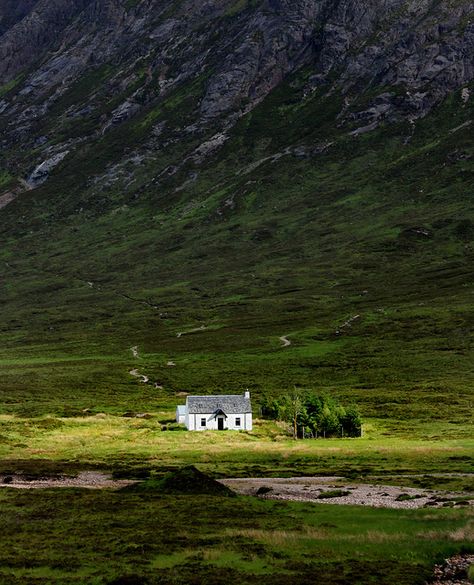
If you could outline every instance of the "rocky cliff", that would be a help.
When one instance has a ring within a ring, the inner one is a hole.
[[[372,130],[381,123],[402,118],[412,121],[424,116],[454,90],[465,87],[465,100],[471,95],[467,87],[474,74],[474,24],[471,20],[474,6],[471,2],[380,0],[212,0],[202,1],[122,0],[25,0],[4,3],[0,11],[0,71],[3,148],[12,153],[18,143],[35,151],[31,156],[6,155],[6,163],[26,179],[38,165],[61,153],[70,153],[78,144],[98,138],[113,127],[161,103],[192,82],[200,83],[200,92],[184,128],[188,133],[200,128],[225,129],[250,110],[291,74],[304,67],[309,73],[300,94],[302,100],[316,91],[343,96],[337,122],[358,133]],[[85,129],[70,132],[71,120],[81,120]]]

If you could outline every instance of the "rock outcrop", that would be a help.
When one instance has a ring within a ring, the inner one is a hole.
[[[233,0],[188,0],[178,5],[170,0],[148,0],[134,3],[124,0],[7,0],[0,9],[0,117],[4,126],[2,145],[8,160],[27,177],[48,157],[51,144],[60,144],[57,152],[99,138],[105,133],[155,107],[156,125],[150,131],[149,150],[167,146],[161,135],[160,105],[177,92],[186,92],[190,84],[200,88],[199,103],[180,130],[190,134],[211,126],[219,131],[227,130],[240,116],[249,111],[294,72],[303,69],[307,73],[303,96],[318,92],[343,96],[338,122],[355,136],[374,130],[381,122],[406,119],[412,122],[424,116],[454,90],[461,91],[465,103],[471,99],[468,86],[474,76],[474,3],[465,0],[451,4],[420,0],[264,0],[257,2],[237,2]],[[18,141],[36,153],[23,162],[13,150]],[[71,132],[71,119],[82,122],[83,131],[77,123]]]

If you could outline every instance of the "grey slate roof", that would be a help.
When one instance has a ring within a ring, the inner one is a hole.
[[[187,404],[189,414],[208,414],[213,413],[220,409],[226,414],[243,414],[252,412],[250,398],[247,398],[243,395],[217,395],[213,396],[188,396],[186,404]]]

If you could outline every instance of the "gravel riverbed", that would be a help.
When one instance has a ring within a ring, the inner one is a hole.
[[[358,484],[344,483],[344,478],[336,477],[299,477],[295,478],[236,478],[219,480],[225,485],[242,495],[251,495],[271,499],[301,501],[308,501],[316,503],[355,505],[401,509],[414,509],[426,507],[463,506],[474,504],[474,493],[460,493],[394,486],[367,484]]]

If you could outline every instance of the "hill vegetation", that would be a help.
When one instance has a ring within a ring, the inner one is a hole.
[[[299,125],[320,136],[324,131],[312,112],[327,113],[324,100],[315,96],[305,108],[292,104],[294,96],[279,90],[241,122],[225,149],[188,189],[186,201],[202,201],[182,214],[188,203],[161,201],[145,195],[135,203],[118,198],[112,208],[69,215],[61,175],[3,210],[3,276],[2,301],[9,311],[2,313],[0,364],[2,375],[1,399],[3,413],[38,414],[131,408],[140,411],[171,403],[176,392],[239,391],[249,386],[256,396],[264,392],[276,395],[292,384],[327,391],[345,402],[357,401],[364,416],[428,425],[444,421],[445,429],[471,421],[472,384],[471,245],[469,190],[471,170],[469,128],[450,132],[470,118],[470,109],[455,95],[419,125],[407,145],[405,127],[384,128],[365,137],[342,137],[332,149],[314,159],[286,157],[259,166],[248,175],[235,176],[235,153],[245,151],[239,169],[261,155],[239,145],[254,133],[252,144],[275,142]],[[162,389],[140,383],[128,374],[136,366]],[[283,108],[287,123],[269,125]],[[235,197],[235,207],[221,210],[221,203]],[[279,336],[288,334],[292,345],[282,348]],[[129,348],[136,345],[140,353],[136,360]]]
[[[73,6],[35,2],[6,8],[0,45],[6,53],[1,121],[5,137],[0,180],[9,197],[29,187],[0,211],[0,300],[7,309],[0,315],[0,412],[22,416],[73,415],[90,412],[154,411],[177,404],[179,392],[239,392],[248,387],[257,400],[265,394],[277,397],[294,385],[331,395],[346,405],[356,401],[364,418],[382,419],[391,433],[411,427],[415,436],[454,436],[472,421],[472,278],[474,211],[470,195],[474,170],[471,122],[474,117],[470,69],[455,67],[471,45],[467,1],[452,6],[387,3],[383,12],[371,5],[291,2],[225,2],[214,5],[158,3],[154,15],[141,4],[115,0],[105,6],[86,0]],[[447,25],[435,40],[440,54],[450,50],[454,60],[441,66],[426,48],[429,35],[443,21],[459,22],[458,28]],[[12,49],[25,38],[22,27],[36,31],[39,47],[24,44],[23,62]],[[58,21],[72,40],[53,51]],[[268,80],[278,46],[281,71]],[[115,42],[108,42],[104,22],[114,22]],[[145,385],[129,373],[136,370],[151,381]],[[369,66],[370,46],[382,56]],[[405,84],[425,91],[423,100]],[[43,20],[29,18],[33,5]],[[96,52],[94,63],[84,48]],[[418,72],[407,65],[415,58]]]

